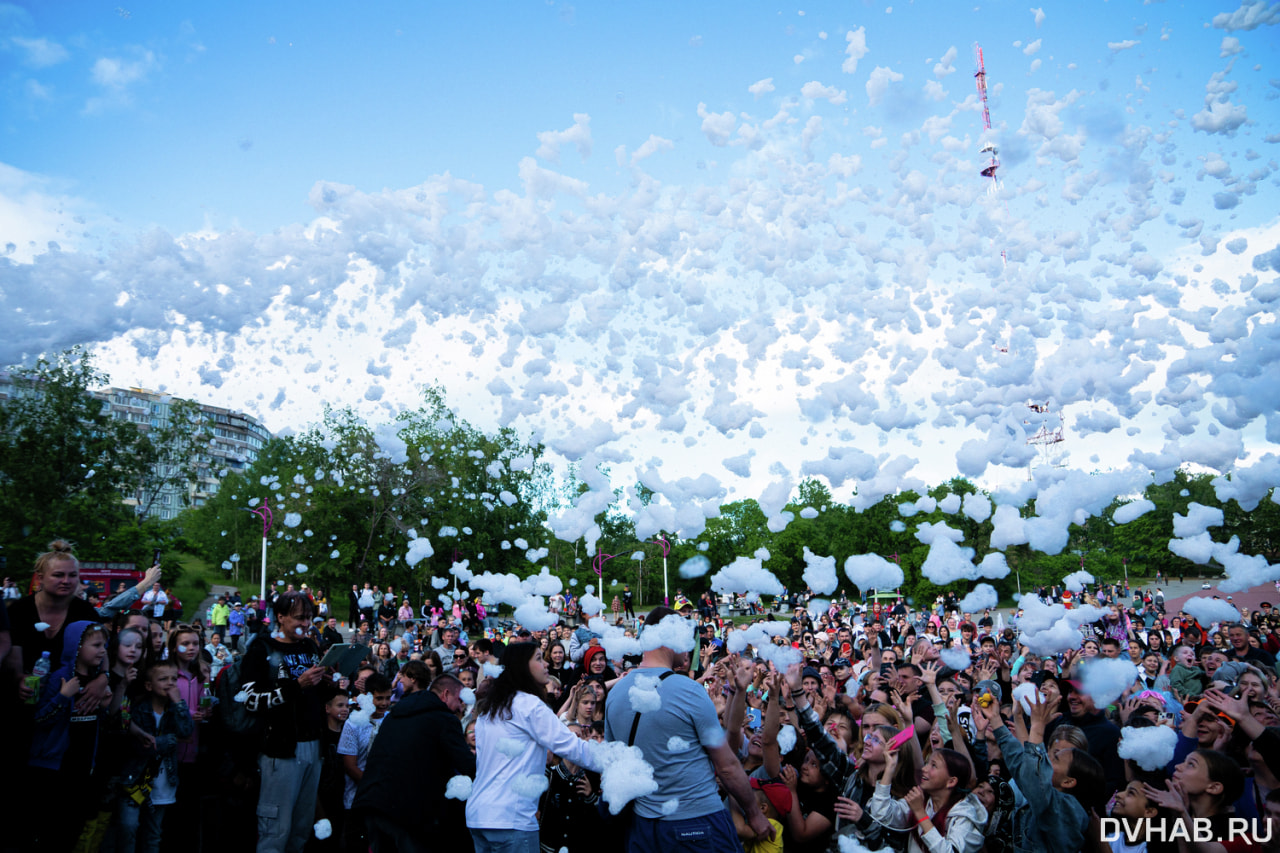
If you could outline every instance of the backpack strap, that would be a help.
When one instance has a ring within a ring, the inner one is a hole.
[[[636,737],[641,716],[641,712],[636,712],[634,716],[627,742],[628,747],[633,746]],[[659,676],[660,682],[675,674],[672,670],[668,670]]]

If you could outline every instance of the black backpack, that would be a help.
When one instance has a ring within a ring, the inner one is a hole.
[[[237,701],[236,697],[243,691],[244,686],[242,672],[242,665],[246,655],[242,655],[230,665],[224,667],[219,673],[214,685],[213,692],[217,700],[217,713],[226,731],[231,735],[256,736],[265,730],[265,714],[248,712],[243,701]],[[278,651],[268,650],[268,661],[277,673],[284,660]]]

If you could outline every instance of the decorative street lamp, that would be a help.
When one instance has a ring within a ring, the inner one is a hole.
[[[660,536],[654,541],[661,546],[663,553],[664,606],[670,606],[668,584],[668,557],[671,546],[669,542],[665,537]]]
[[[261,559],[260,593],[259,600],[261,606],[265,606],[266,598],[267,542],[268,533],[273,523],[273,515],[268,503],[268,499],[264,498],[259,507],[248,507],[247,510],[261,519],[263,524]]]
[[[599,596],[603,605],[605,593],[605,583],[603,577],[603,564],[617,555],[600,553],[593,559],[593,567],[595,572],[600,579],[600,583]]]

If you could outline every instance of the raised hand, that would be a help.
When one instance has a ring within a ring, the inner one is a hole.
[[[911,711],[910,699],[906,698],[896,689],[891,691],[891,704],[902,716],[905,723],[909,723],[914,719]]]
[[[788,667],[785,672],[785,682],[790,691],[795,695],[803,691],[802,680],[802,665],[798,663]]]
[[[891,780],[898,764],[900,758],[899,753],[900,747],[886,744],[885,749],[885,766],[883,780]]]
[[[1148,800],[1162,807],[1174,810],[1176,812],[1185,812],[1188,807],[1188,799],[1176,781],[1169,780],[1167,789],[1153,787],[1147,783],[1143,785],[1144,791]]]
[[[577,782],[575,786],[580,794],[585,797],[589,797],[591,795],[593,788],[589,777],[585,772]]]
[[[924,793],[919,786],[915,786],[905,795],[905,801],[911,809],[913,814],[917,820],[922,820],[926,817]]]
[[[788,764],[783,766],[780,775],[782,781],[791,791],[795,792],[798,790],[799,778],[798,773],[794,767]]]
[[[1242,697],[1236,698],[1220,690],[1212,689],[1205,691],[1201,700],[1237,721],[1250,714],[1248,700]]]
[[[1051,703],[1046,701],[1037,693],[1032,697],[1035,701],[1031,703],[1031,728],[1039,727],[1041,734],[1057,712],[1057,708]],[[991,707],[998,716],[1000,708],[993,702]]]
[[[1003,719],[1000,714],[999,706],[993,702],[985,706],[980,703],[974,702],[973,708],[975,723],[979,720],[985,720],[987,726],[992,733],[997,729],[1004,724]],[[1032,704],[1033,709],[1038,706]]]
[[[937,677],[939,671],[941,667],[940,663],[934,662],[927,662],[919,665],[922,671],[921,678],[922,682],[926,685],[936,685]]]
[[[837,797],[834,811],[837,817],[844,820],[855,823],[861,820],[863,816],[863,809],[856,801],[843,797]]]

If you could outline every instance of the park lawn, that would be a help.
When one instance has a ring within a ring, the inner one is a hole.
[[[251,595],[256,595],[260,589],[257,583],[243,581],[237,584],[232,581],[230,573],[195,555],[181,553],[176,557],[182,568],[182,574],[172,588],[183,606],[183,618],[189,621],[198,618],[203,619],[205,615],[201,608],[202,604],[209,595],[214,584],[238,587],[244,600],[249,601]]]

